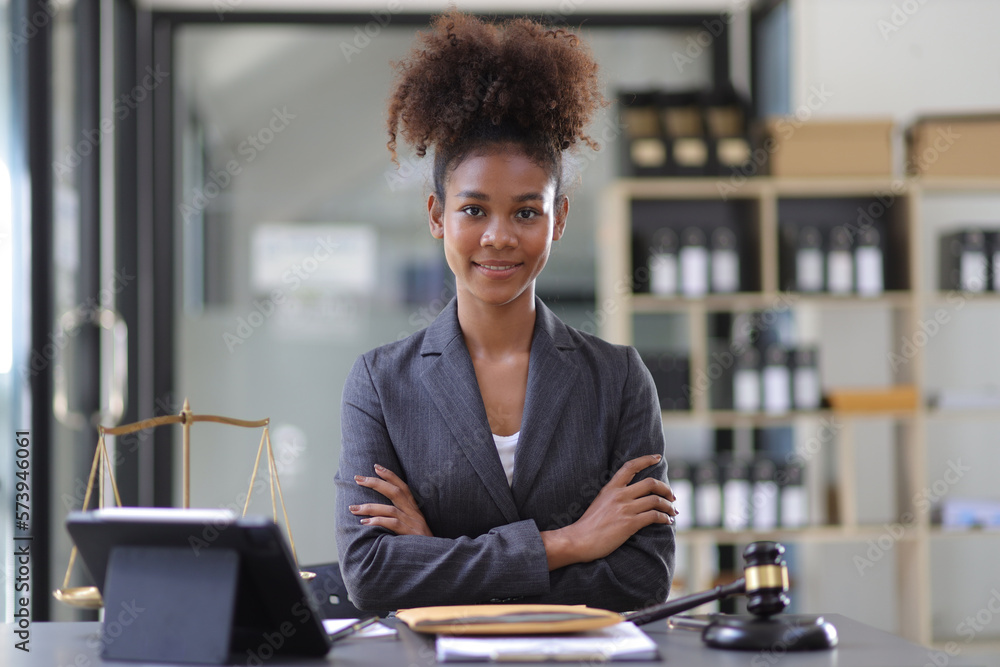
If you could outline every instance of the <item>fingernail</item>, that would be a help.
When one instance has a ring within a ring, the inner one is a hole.
[[[364,518],[360,520],[360,523],[364,525],[368,525],[370,523],[371,519],[369,518]]]
[[[374,466],[375,470],[381,472],[386,470],[384,467],[378,464],[375,464]]]
[[[656,454],[656,459],[658,463],[661,459],[662,461],[662,455],[658,454]]]
[[[359,506],[357,505],[351,505],[350,504],[349,509],[351,512],[355,512],[359,510]]]
[[[360,482],[364,481],[365,477],[360,475],[355,475],[355,478],[354,476],[355,481],[360,483]]]

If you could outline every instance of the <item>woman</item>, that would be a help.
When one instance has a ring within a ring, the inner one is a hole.
[[[357,360],[346,382],[342,407],[343,446],[337,480],[337,539],[341,567],[351,599],[361,609],[380,609],[505,601],[587,604],[622,612],[665,600],[673,571],[673,495],[666,481],[660,413],[652,378],[631,347],[615,346],[564,325],[535,297],[535,281],[566,225],[569,202],[564,190],[563,152],[579,142],[597,148],[583,129],[602,100],[592,56],[574,35],[520,19],[496,26],[453,11],[437,18],[407,59],[401,63],[389,108],[389,145],[394,161],[397,135],[413,144],[419,156],[434,150],[434,186],[427,203],[430,233],[443,242],[446,261],[455,275],[457,295],[429,327],[401,341],[372,350]]]

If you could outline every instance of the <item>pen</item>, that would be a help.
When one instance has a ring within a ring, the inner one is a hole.
[[[336,641],[345,638],[374,623],[379,620],[379,616],[373,616],[367,618],[361,619],[357,622],[343,628],[328,636],[331,641]]]
[[[674,616],[667,619],[667,624],[669,628],[673,628],[698,631],[699,632],[703,631],[709,625],[709,621],[704,619],[696,618],[689,616]]]

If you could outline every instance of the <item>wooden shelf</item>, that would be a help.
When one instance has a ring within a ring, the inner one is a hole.
[[[632,311],[637,314],[686,313],[696,309],[705,312],[736,312],[765,311],[775,309],[783,310],[794,307],[841,308],[912,308],[915,304],[912,293],[903,291],[889,291],[877,296],[867,297],[855,295],[812,294],[796,292],[778,292],[774,293],[744,292],[729,294],[710,294],[696,298],[658,296],[651,294],[634,294],[629,296]]]
[[[795,529],[778,529],[766,531],[748,530],[734,531],[722,529],[694,528],[678,531],[678,539],[723,544],[740,544],[764,540],[792,543],[843,543],[864,542],[871,539],[876,539],[887,531],[883,525],[850,527],[846,526],[812,526]],[[916,540],[919,536],[919,529],[914,527],[907,530],[903,537],[898,540],[902,542]]]
[[[959,420],[963,421],[974,420],[995,420],[1000,419],[1000,408],[971,408],[957,409],[931,407],[926,410],[926,414],[930,418],[942,420]]]
[[[1000,179],[884,178],[749,178],[736,187],[726,178],[627,179],[614,183],[604,195],[598,241],[598,301],[608,313],[600,334],[615,343],[632,344],[635,329],[648,323],[635,315],[680,315],[692,378],[703,378],[710,369],[713,349],[710,327],[713,314],[777,310],[797,312],[796,326],[804,326],[803,341],[823,341],[823,326],[867,309],[886,325],[884,336],[870,343],[891,351],[918,330],[928,308],[955,304],[955,294],[926,288],[936,265],[936,247],[930,247],[921,216],[927,195],[1000,195]],[[826,409],[771,414],[709,409],[713,396],[707,391],[693,393],[689,411],[662,411],[664,426],[714,428],[769,428],[826,419],[839,422],[829,456],[811,457],[804,484],[814,509],[827,506],[838,515],[841,524],[764,532],[693,528],[679,533],[679,541],[695,547],[689,574],[695,591],[709,579],[708,565],[716,545],[771,539],[796,543],[863,543],[885,535],[885,526],[858,525],[859,468],[865,420],[892,420],[884,436],[894,459],[887,482],[897,490],[889,508],[890,516],[915,515],[916,525],[908,527],[893,552],[897,579],[897,606],[901,635],[925,644],[932,640],[930,542],[968,538],[1000,537],[1000,531],[945,531],[929,526],[930,515],[912,501],[927,484],[927,421],[1000,420],[1000,409],[942,410],[925,406],[927,351],[923,346],[886,383],[916,387],[917,406],[911,409],[849,412]],[[868,212],[876,201],[882,208],[879,218],[887,245],[885,285],[895,288],[873,297],[783,291],[782,232],[784,224],[850,224],[860,216],[843,217],[862,204]],[[628,292],[634,281],[644,285],[632,261],[643,261],[633,242],[647,243],[662,227],[678,228],[704,219],[707,227],[724,223],[741,232],[741,285],[749,291],[692,298]],[[960,294],[967,305],[1000,307],[1000,293]],[[796,428],[797,449],[814,435]],[[837,479],[837,498],[827,496],[828,479]]]
[[[1000,539],[1000,528],[994,529],[945,529],[939,526],[935,526],[930,529],[929,534],[931,538],[944,540],[963,539],[974,539],[989,538]]]
[[[1000,178],[966,177],[939,177],[915,178],[910,179],[910,183],[924,193],[934,194],[942,192],[972,193],[977,192],[1000,192]]]
[[[704,424],[723,428],[737,426],[759,428],[788,425],[800,421],[822,419],[859,420],[887,419],[901,421],[912,420],[918,415],[918,411],[904,410],[891,410],[856,412],[822,409],[818,410],[804,410],[775,414],[760,412],[751,413],[727,410],[665,410],[660,414],[664,425],[687,424]],[[1000,418],[1000,413],[993,416]]]
[[[990,292],[977,293],[965,292],[958,290],[943,291],[939,290],[930,293],[924,301],[924,305],[928,307],[943,307],[952,308],[956,305],[955,302],[956,297],[961,300],[962,305],[984,305],[995,307],[1000,303],[1000,293]]]
[[[759,176],[747,179],[732,192],[728,181],[723,177],[685,178],[634,178],[620,179],[611,186],[632,197],[703,199],[726,196],[730,198],[756,198],[766,193],[778,197],[835,197],[869,196],[888,192],[898,196],[907,192],[931,193],[946,192],[966,193],[983,192],[1000,192],[1000,178],[968,177],[913,177],[899,178],[890,176],[878,177],[776,177]]]

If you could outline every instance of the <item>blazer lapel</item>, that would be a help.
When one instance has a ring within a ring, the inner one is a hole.
[[[453,300],[427,330],[421,351],[422,356],[429,357],[428,366],[422,376],[423,383],[460,447],[507,521],[512,522],[520,520],[503,468],[496,450],[470,356],[458,325],[456,304]]]
[[[530,356],[528,381],[522,425],[515,458],[515,466],[512,489],[515,501],[519,507],[526,499],[543,463],[557,424],[576,381],[579,371],[571,359],[573,350],[576,346],[566,327],[540,300],[536,299],[536,323]]]

